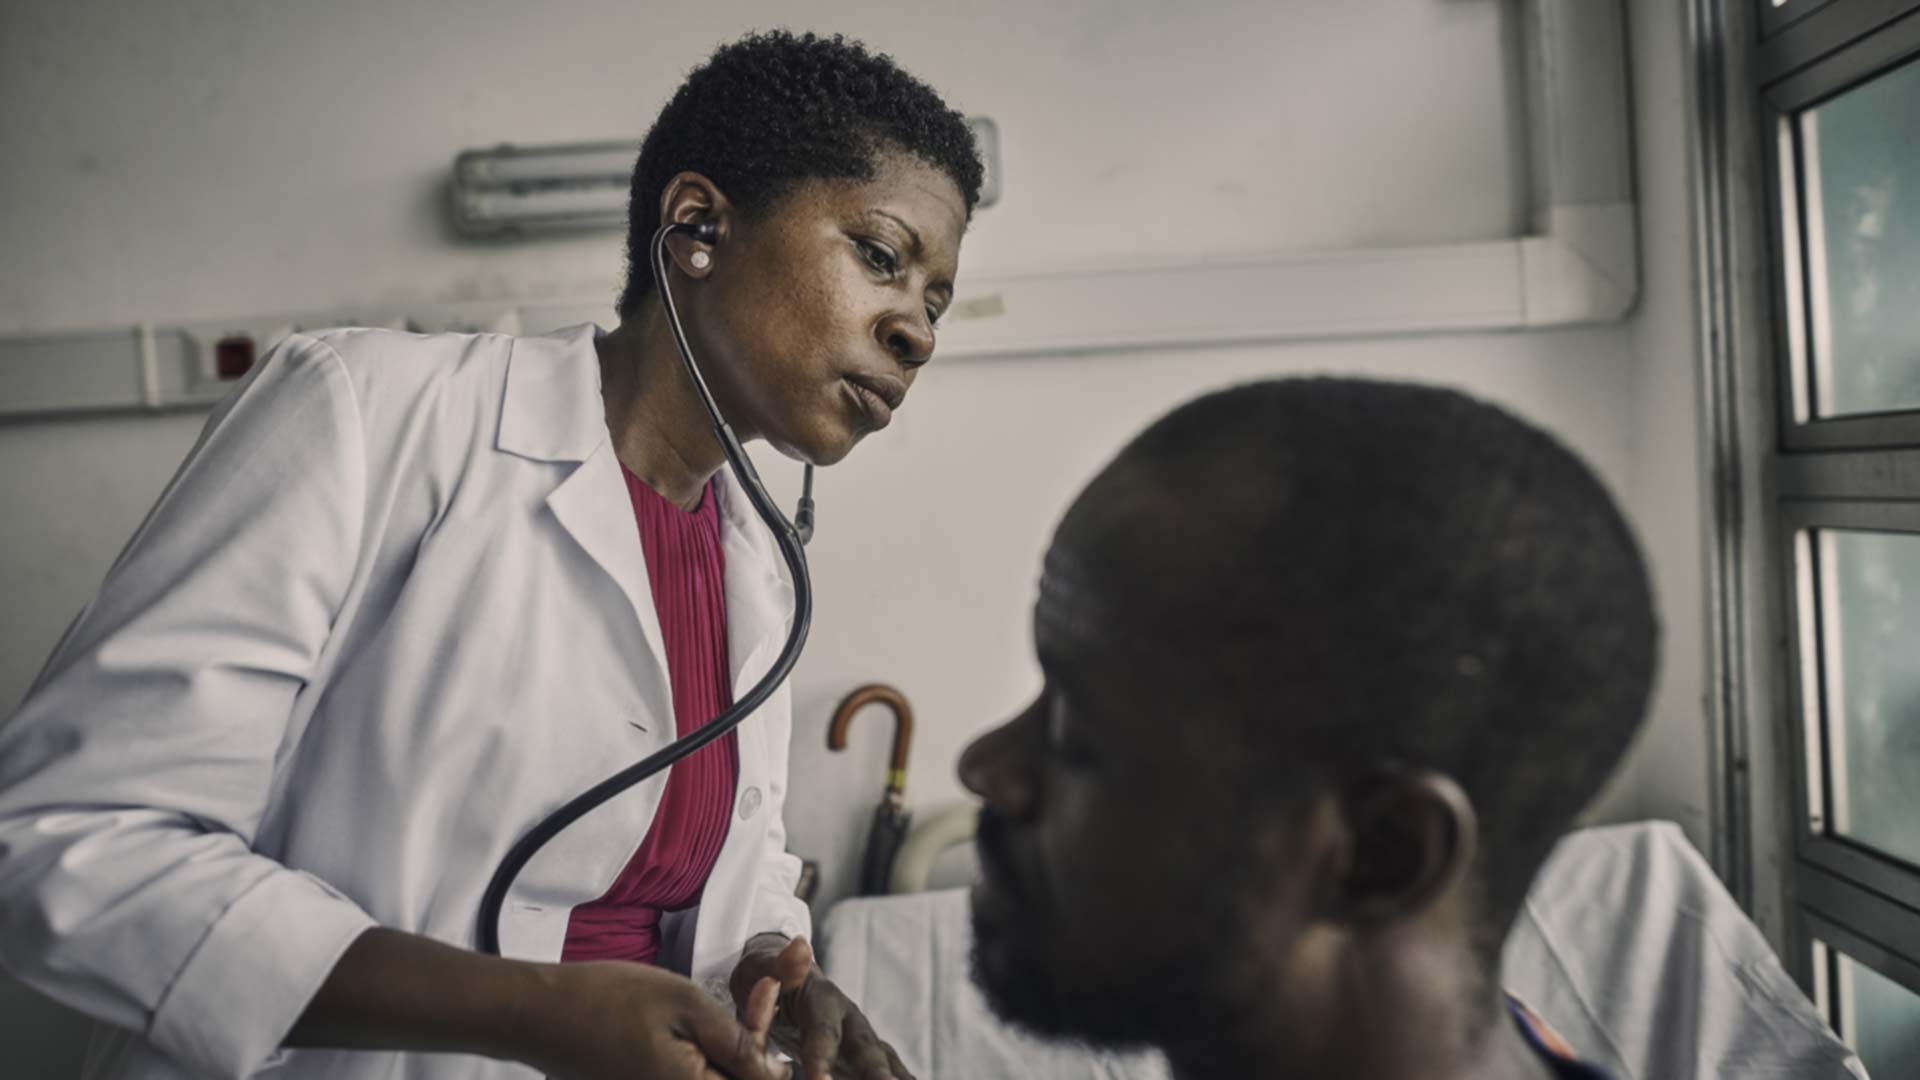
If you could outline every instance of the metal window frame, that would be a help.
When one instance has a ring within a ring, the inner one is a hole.
[[[1836,970],[1835,950],[1920,994],[1920,867],[1837,835],[1832,818],[1828,698],[1818,691],[1827,653],[1812,618],[1821,599],[1811,539],[1820,528],[1920,533],[1920,411],[1812,420],[1806,381],[1808,246],[1803,235],[1804,163],[1794,116],[1920,56],[1920,0],[1792,0],[1775,10],[1769,0],[1692,0],[1701,141],[1718,141],[1718,152],[1696,150],[1696,221],[1702,249],[1703,415],[1711,430],[1709,471],[1717,504],[1708,551],[1713,667],[1723,680],[1755,675],[1714,698],[1736,753],[1720,762],[1729,801],[1753,815],[1744,866],[1770,868],[1754,885],[1755,914],[1789,970],[1837,1023],[1844,993],[1814,961],[1817,944]],[[1769,923],[1759,911],[1770,902],[1777,917]]]
[[[1920,3],[1915,9],[1875,34],[1825,58],[1817,64],[1764,87],[1760,93],[1769,229],[1773,266],[1796,266],[1796,275],[1773,274],[1776,386],[1791,391],[1776,394],[1782,448],[1792,450],[1920,446],[1920,409],[1814,419],[1811,387],[1812,318],[1809,282],[1815,277],[1808,231],[1806,163],[1796,121],[1802,113],[1903,65],[1920,61]]]
[[[1841,878],[1811,870],[1798,916],[1798,936],[1809,947],[1799,950],[1798,962],[1812,980],[1812,946],[1815,942],[1848,954],[1853,959],[1920,995],[1920,964],[1911,960],[1911,949],[1920,948],[1920,916]],[[1837,1020],[1838,1008],[1830,1007],[1826,1014]],[[1823,913],[1829,909],[1845,914],[1832,918]]]
[[[1747,0],[1755,7],[1762,37],[1770,37],[1791,25],[1830,5],[1834,0]]]
[[[1817,605],[1824,600],[1815,567],[1803,558],[1800,536],[1821,530],[1865,531],[1904,534],[1920,538],[1920,501],[1881,502],[1850,499],[1786,499],[1781,500],[1777,512],[1780,533],[1777,550],[1784,553],[1780,586],[1787,603],[1784,631],[1791,642],[1803,643],[1787,666],[1791,691],[1787,696],[1796,718],[1794,738],[1798,765],[1793,771],[1795,818],[1793,849],[1797,863],[1855,883],[1909,909],[1920,921],[1920,867],[1835,833],[1834,793],[1844,785],[1844,776],[1830,766],[1838,721],[1828,715],[1828,695],[1821,692],[1830,642],[1818,636],[1825,626],[1806,609],[1809,598]],[[1920,963],[1920,937],[1913,958]]]
[[[1743,418],[1768,414],[1747,404],[1753,392],[1735,359],[1754,319],[1742,281],[1755,261],[1742,242],[1760,230],[1742,225],[1755,200],[1741,189],[1738,163],[1751,156],[1741,144],[1743,96],[1729,95],[1729,87],[1745,85],[1742,63],[1750,51],[1742,37],[1751,27],[1743,12],[1730,18],[1723,5],[1747,0],[1691,0],[1687,20],[1696,111],[1690,148],[1695,254],[1702,457],[1707,476],[1711,540],[1704,549],[1706,589],[1709,803],[1718,825],[1710,833],[1709,859],[1735,899],[1765,927],[1770,921],[1761,909],[1786,910],[1771,893],[1756,893],[1752,866],[1763,845],[1755,843],[1752,808],[1755,802],[1754,748],[1746,718],[1766,692],[1751,693],[1748,643],[1760,637],[1749,630],[1757,612],[1749,596],[1771,597],[1771,590],[1752,584],[1752,551],[1772,535],[1760,529],[1752,546],[1748,518],[1757,502],[1747,497],[1747,486],[1766,482],[1766,456],[1752,452],[1753,426]],[[1769,839],[1777,830],[1761,829],[1757,836]],[[1778,671],[1779,665],[1762,665],[1757,669]],[[1768,789],[1764,770],[1758,787]]]
[[[1754,57],[1756,73],[1762,83],[1769,83],[1820,60],[1919,8],[1917,0],[1790,0],[1777,10],[1771,7],[1770,0],[1746,0],[1757,5],[1761,37]]]

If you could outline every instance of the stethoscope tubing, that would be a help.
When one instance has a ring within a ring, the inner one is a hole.
[[[801,534],[773,503],[737,438],[721,415],[691,353],[667,282],[665,240],[675,232],[699,233],[696,226],[668,222],[655,233],[650,246],[654,276],[680,355],[697,393],[710,416],[727,462],[757,514],[769,527],[791,575],[795,605],[788,637],[770,669],[731,707],[691,733],[594,785],[559,807],[520,838],[504,856],[484,892],[479,909],[478,946],[483,953],[500,956],[499,922],[506,895],[525,866],[552,838],[596,808],[726,735],[767,700],[792,671],[808,636],[812,611],[812,589]]]

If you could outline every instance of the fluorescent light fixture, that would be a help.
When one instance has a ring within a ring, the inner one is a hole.
[[[562,180],[626,183],[636,162],[638,144],[610,143],[546,149],[524,149],[503,148],[493,151],[469,151],[456,160],[456,174],[460,181],[475,186],[490,186],[514,183],[545,183]]]
[[[455,158],[451,191],[455,227],[467,235],[494,235],[499,233],[621,228],[625,227],[630,176],[638,150],[638,141],[524,148],[504,145],[492,150],[467,150]]]
[[[476,236],[588,229],[625,229],[629,186],[640,143],[636,140],[537,147],[499,146],[491,149],[462,151],[455,159],[450,190],[454,223],[461,233]],[[1002,189],[997,129],[990,117],[968,117],[986,169],[979,206],[983,208],[997,203]]]
[[[469,190],[459,196],[457,211],[465,231],[483,233],[518,227],[575,228],[619,227],[625,223],[628,190],[625,184],[539,187],[531,190]]]

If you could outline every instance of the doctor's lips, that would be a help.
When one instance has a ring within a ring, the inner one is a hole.
[[[901,406],[907,393],[907,384],[896,376],[878,373],[854,373],[843,376],[843,381],[850,389],[850,393],[869,420],[872,428],[877,431],[890,423],[893,411]]]

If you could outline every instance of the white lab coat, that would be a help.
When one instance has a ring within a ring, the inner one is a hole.
[[[633,511],[604,420],[591,325],[539,338],[337,331],[291,337],[214,414],[195,448],[0,735],[0,961],[25,983],[115,1026],[95,1035],[88,1075],[151,1078],[247,1076],[269,1065],[273,1078],[524,1077],[532,1070],[473,1057],[276,1049],[346,946],[368,926],[384,925],[471,947],[482,889],[510,844],[567,798],[668,743],[675,732],[666,665]],[[737,729],[739,780],[730,830],[698,909],[667,919],[662,960],[718,992],[750,935],[809,931],[781,821],[791,715],[784,690]],[[550,843],[521,873],[504,910],[501,944],[510,957],[556,960],[571,907],[602,895],[646,832],[664,787],[664,773],[594,811]],[[730,656],[736,697],[772,665],[793,608],[770,535],[723,470],[720,486]]]

